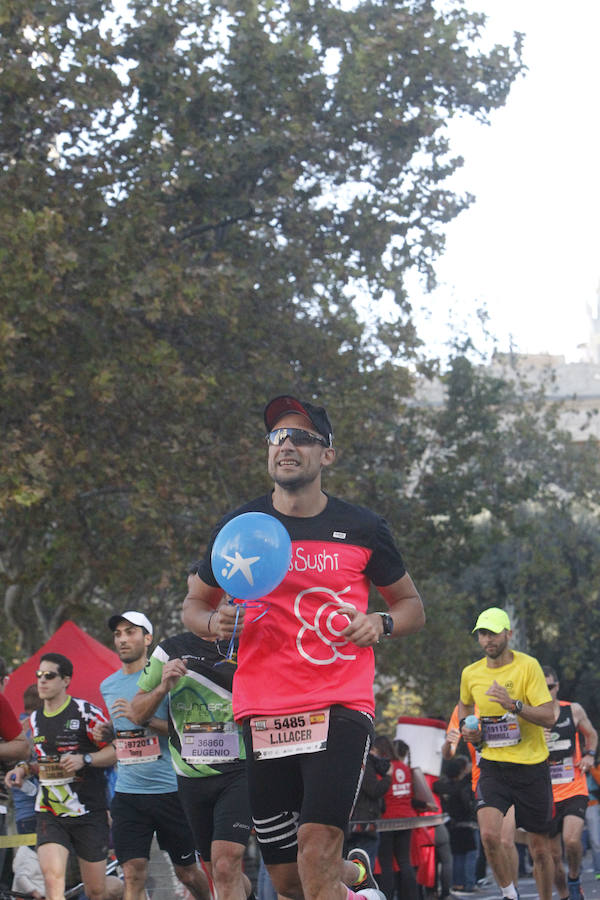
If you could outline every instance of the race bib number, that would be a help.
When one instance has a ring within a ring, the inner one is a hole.
[[[250,719],[253,753],[255,760],[322,751],[326,749],[329,724],[329,708],[320,710],[270,717],[257,716]]]
[[[39,780],[41,785],[49,787],[54,786],[66,785],[76,780],[76,776],[66,774],[57,756],[52,758],[44,758],[39,760]]]
[[[499,748],[511,746],[518,744],[521,739],[520,727],[517,716],[510,713],[503,716],[489,716],[481,717],[481,722],[483,733],[483,738],[488,747],[493,748]]]
[[[572,757],[566,757],[558,762],[550,762],[550,775],[552,784],[559,784],[568,783],[574,780],[575,776],[575,770]]]
[[[183,736],[181,754],[183,760],[192,764],[211,764],[228,762],[239,759],[239,733],[235,722],[208,722],[206,723],[185,723],[183,727]]]
[[[117,759],[120,765],[126,765],[148,763],[154,762],[160,758],[161,754],[158,736],[147,734],[142,728],[130,731],[117,731],[115,746]]]

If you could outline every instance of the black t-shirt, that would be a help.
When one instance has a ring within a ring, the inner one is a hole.
[[[54,713],[46,714],[43,709],[36,710],[31,716],[32,737],[38,762],[55,759],[66,753],[84,754],[97,752],[99,746],[91,736],[96,724],[108,721],[101,709],[88,701],[69,697],[64,706]],[[68,784],[42,785],[36,801],[36,810],[50,812],[58,816],[80,816],[92,811],[107,808],[107,790],[104,769],[86,766],[78,771]],[[40,782],[44,777],[40,771]]]

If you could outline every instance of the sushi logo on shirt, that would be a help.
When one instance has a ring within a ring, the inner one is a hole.
[[[354,606],[340,597],[350,590],[349,586],[337,592],[324,587],[313,587],[300,592],[295,599],[294,612],[301,625],[296,637],[296,646],[301,656],[315,665],[330,665],[339,659],[346,660],[356,659],[356,654],[347,652],[348,642],[341,634],[351,620],[347,613],[339,611],[341,607]]]

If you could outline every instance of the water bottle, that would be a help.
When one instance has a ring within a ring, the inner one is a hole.
[[[25,794],[29,796],[35,796],[37,793],[37,786],[35,782],[28,778],[23,783],[20,789]]]
[[[465,718],[464,723],[465,727],[470,730],[479,730],[479,720],[477,716],[473,715],[470,715]]]
[[[37,793],[37,785],[29,778],[24,780],[22,784],[18,789],[15,784],[15,789],[21,790],[25,794],[29,796],[35,796]],[[10,779],[14,782],[16,781],[16,776],[13,774]]]

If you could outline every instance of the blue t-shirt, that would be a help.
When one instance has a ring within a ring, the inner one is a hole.
[[[117,779],[115,788],[116,792],[145,794],[177,792],[176,776],[172,766],[167,736],[159,735],[161,757],[154,762],[123,765],[117,763]],[[137,684],[140,672],[125,674],[119,670],[102,681],[100,689],[108,710],[110,714],[112,705],[119,697],[131,701],[138,691]],[[116,731],[139,728],[139,726],[122,716],[115,717],[110,715]],[[165,697],[155,712],[156,718],[168,719],[168,701]]]

